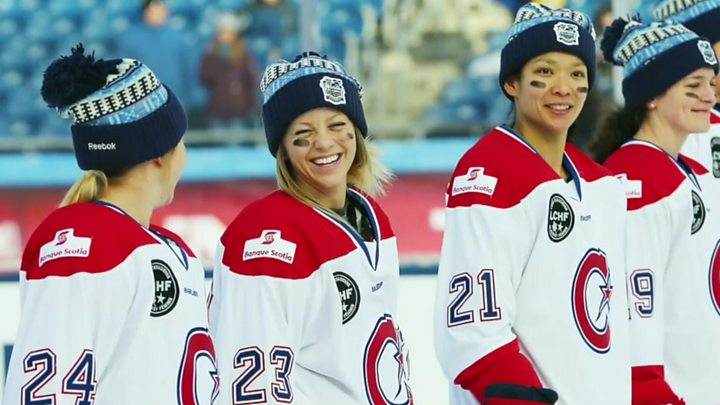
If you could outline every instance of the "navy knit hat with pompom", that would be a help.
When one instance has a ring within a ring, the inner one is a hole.
[[[71,119],[71,129],[75,153],[79,167],[84,170],[119,171],[163,155],[171,150],[179,143],[187,128],[187,119],[182,106],[169,88],[162,84],[150,69],[140,61],[129,59],[95,60],[94,53],[86,56],[82,44],[78,44],[68,56],[63,56],[53,61],[45,71],[41,90],[42,96],[48,106],[57,110],[63,118]]]
[[[596,67],[595,56],[595,32],[591,20],[586,14],[568,9],[551,9],[541,4],[535,3],[528,3],[519,9],[509,34],[508,40],[501,53],[501,63],[499,77],[500,86],[507,97],[513,99],[505,92],[504,84],[510,77],[520,72],[525,64],[534,57],[549,52],[561,52],[575,55],[583,61],[588,71],[588,84],[591,89],[594,81]]]
[[[263,95],[262,118],[269,149],[272,155],[276,156],[277,150],[286,131],[294,119],[312,109],[324,107],[331,108],[345,113],[359,130],[363,136],[367,136],[367,126],[361,101],[362,88],[358,81],[346,73],[343,67],[337,62],[329,60],[314,52],[304,52],[296,57],[292,62],[282,60],[272,63],[266,68],[260,84]]]
[[[705,37],[713,44],[720,41],[720,0],[661,0],[656,2],[654,12],[656,19],[661,20],[670,20],[675,23],[683,25],[698,34]]]
[[[699,36],[682,25],[672,23],[671,20],[644,25],[637,16],[629,19],[617,18],[605,31],[601,43],[601,47],[605,60],[623,68],[622,92],[627,105],[639,106],[664,92],[674,84],[697,69],[706,67],[718,72],[718,61],[711,45],[706,38]]]

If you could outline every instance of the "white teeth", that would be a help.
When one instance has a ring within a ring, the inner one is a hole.
[[[568,105],[549,105],[550,108],[554,110],[562,111],[570,109],[570,106]]]
[[[321,165],[326,165],[331,164],[335,162],[339,159],[339,155],[333,155],[328,157],[315,159],[312,161],[316,164]]]

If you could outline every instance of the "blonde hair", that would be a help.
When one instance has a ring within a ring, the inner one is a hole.
[[[384,195],[386,186],[393,176],[389,169],[382,164],[379,159],[379,150],[373,145],[365,140],[359,130],[355,127],[356,154],[347,176],[348,187],[355,186],[373,197]],[[301,202],[309,206],[320,209],[334,216],[339,217],[329,207],[325,207],[320,204],[301,188],[294,175],[294,171],[291,165],[283,144],[281,142],[276,157],[276,176],[278,187],[282,190]]]
[[[104,172],[96,170],[88,170],[79,180],[78,179],[66,193],[60,205],[61,208],[75,203],[88,202],[98,199],[107,189],[108,185],[108,177]]]

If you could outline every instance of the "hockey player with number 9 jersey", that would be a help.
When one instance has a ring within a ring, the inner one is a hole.
[[[716,344],[720,337],[720,263],[717,256],[720,233],[720,219],[714,207],[720,202],[720,184],[702,164],[680,153],[683,143],[691,133],[708,131],[716,98],[714,84],[718,70],[717,58],[707,40],[671,20],[646,25],[636,20],[617,19],[607,30],[602,45],[606,58],[624,67],[623,91],[626,106],[608,118],[598,135],[596,157],[625,183],[628,210],[627,237],[628,284],[630,291],[630,324],[632,351],[633,404],[720,404],[720,347]],[[649,43],[643,40],[650,37],[659,39]],[[669,65],[665,61],[683,61]]]
[[[52,212],[31,235],[23,255],[20,274],[21,319],[9,366],[2,403],[31,405],[152,404],[212,404],[219,390],[213,343],[209,335],[202,264],[179,237],[164,229],[149,225],[153,210],[170,202],[188,156],[182,140],[187,124],[184,110],[175,97],[142,62],[130,59],[94,60],[79,44],[70,54],[53,62],[45,72],[42,93],[47,103],[72,119],[72,133],[78,165],[87,172],[68,192],[60,208]]]

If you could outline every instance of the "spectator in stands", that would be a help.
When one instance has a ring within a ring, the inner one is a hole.
[[[187,107],[191,106],[191,86],[196,83],[195,77],[192,73],[193,61],[188,59],[188,49],[180,32],[172,28],[167,24],[171,11],[166,1],[162,0],[143,0],[141,9],[142,20],[130,27],[118,40],[118,53],[134,59],[141,60],[161,77],[166,84],[174,90],[177,97],[183,105]]]
[[[597,46],[596,61],[596,69],[597,73],[595,87],[594,91],[589,93],[584,107],[580,115],[570,131],[569,140],[576,146],[582,149],[587,149],[600,123],[614,110],[618,107],[614,99],[613,92],[612,65],[609,63],[604,63],[602,54]],[[596,38],[601,38],[605,30],[612,22],[614,18],[610,4],[606,4],[597,11],[594,17],[594,23],[597,30],[597,34]]]
[[[269,49],[265,50],[268,54],[264,55],[267,60],[275,60],[282,57],[279,47],[283,40],[289,36],[297,34],[298,27],[297,20],[297,11],[292,3],[287,0],[253,0],[250,4],[241,10],[241,15],[247,16],[249,23],[247,34],[248,37],[259,38],[265,38],[271,44]]]
[[[242,19],[232,13],[225,13],[218,17],[216,36],[202,59],[200,70],[200,81],[207,88],[209,98],[206,107],[207,114],[212,128],[237,126],[250,127],[255,125],[259,111],[258,96],[257,91],[259,87],[258,68],[255,58],[248,49],[244,38],[240,31],[245,28],[246,24]]]

